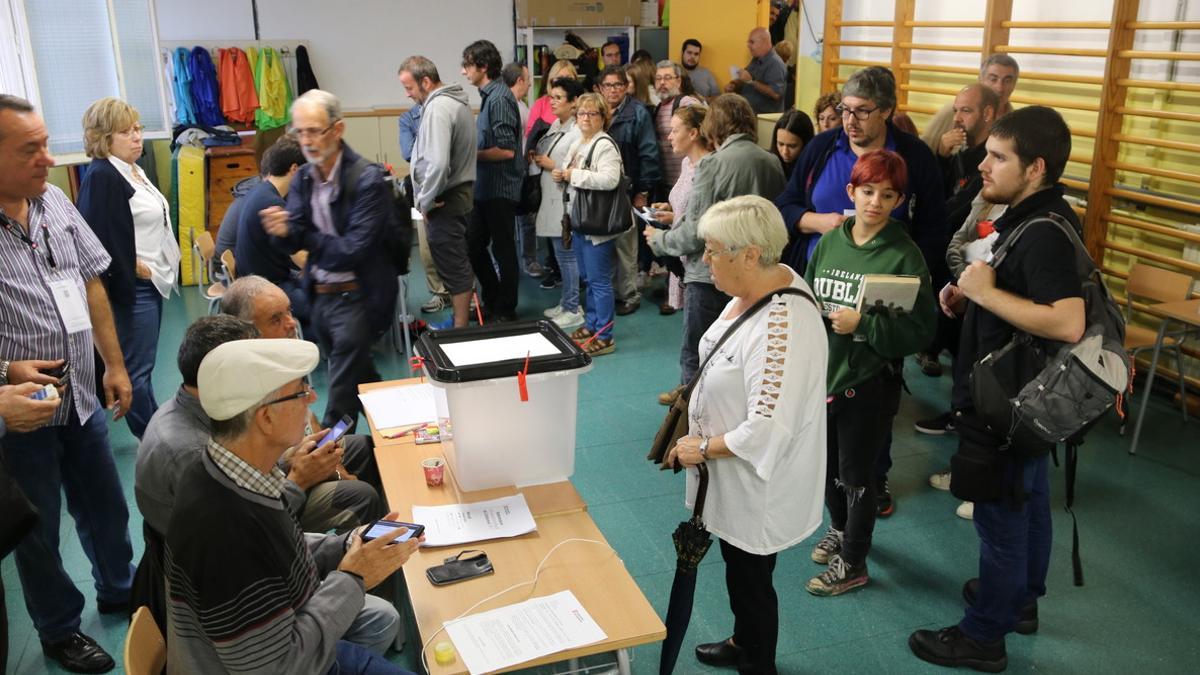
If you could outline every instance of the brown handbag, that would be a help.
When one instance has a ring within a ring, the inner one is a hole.
[[[653,440],[647,459],[657,464],[664,470],[670,468],[677,472],[683,468],[677,464],[673,466],[665,465],[664,460],[670,449],[674,447],[679,439],[687,435],[689,427],[689,401],[692,390],[698,382],[708,363],[728,338],[747,320],[771,302],[776,295],[798,295],[807,299],[816,306],[816,301],[807,293],[794,287],[784,287],[768,293],[745,312],[729,327],[717,342],[690,382],[686,385],[671,405]]]

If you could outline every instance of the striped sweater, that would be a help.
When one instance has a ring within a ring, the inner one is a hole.
[[[345,550],[345,535],[305,536],[278,497],[273,499],[235,484],[207,452],[182,475],[166,538],[165,567],[168,604],[168,673],[323,674],[334,664],[337,643],[363,606],[363,583],[352,575],[334,571]]]

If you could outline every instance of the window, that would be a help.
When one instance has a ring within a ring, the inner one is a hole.
[[[147,138],[167,138],[170,130],[159,68],[157,37],[152,0],[6,0],[5,15],[0,22],[10,22],[15,40],[0,49],[0,85],[6,91],[21,94],[31,100],[45,119],[51,137],[49,150],[58,156],[83,152],[81,119],[88,106],[100,97],[115,96],[125,99],[139,111]]]

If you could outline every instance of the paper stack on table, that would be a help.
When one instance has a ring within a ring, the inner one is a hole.
[[[413,521],[425,526],[425,546],[448,546],[493,539],[519,536],[536,530],[536,524],[523,495],[517,495],[489,501],[439,506],[412,506]]]
[[[492,672],[554,653],[573,649],[605,640],[607,636],[586,611],[571,591],[567,590],[548,596],[536,598],[445,623],[446,630],[471,674]]]
[[[376,430],[407,426],[437,421],[437,396],[444,396],[444,392],[427,383],[372,390],[358,395]]]

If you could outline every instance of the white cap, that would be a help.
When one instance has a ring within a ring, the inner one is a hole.
[[[270,394],[286,384],[308,375],[316,366],[319,360],[319,350],[311,342],[297,339],[247,339],[228,342],[220,345],[207,354],[200,364],[197,381],[201,404],[206,413],[214,420],[228,420],[256,405]]]

